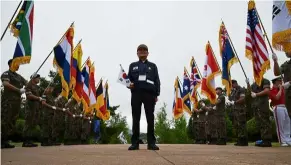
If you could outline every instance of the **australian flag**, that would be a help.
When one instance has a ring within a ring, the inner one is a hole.
[[[187,76],[187,71],[185,67],[184,69],[183,84],[183,90],[182,94],[183,104],[183,109],[191,115],[191,108],[190,93],[190,80],[188,74]]]

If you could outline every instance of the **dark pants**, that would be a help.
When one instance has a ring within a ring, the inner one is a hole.
[[[140,130],[140,126],[141,108],[142,103],[144,106],[147,122],[148,125],[147,130],[147,138],[148,144],[155,144],[156,140],[155,136],[154,135],[154,118],[155,100],[155,96],[145,91],[134,91],[136,92],[132,92],[131,103],[132,109],[132,113],[133,123],[132,128],[133,134],[131,138],[131,143],[134,144],[138,144],[139,140]]]

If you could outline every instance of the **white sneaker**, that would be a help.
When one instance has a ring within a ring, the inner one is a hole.
[[[281,147],[287,147],[289,145],[286,143],[281,143]]]

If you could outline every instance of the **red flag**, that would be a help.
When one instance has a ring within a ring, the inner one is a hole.
[[[203,95],[207,96],[211,103],[214,104],[215,104],[216,100],[215,83],[215,76],[219,75],[221,72],[220,68],[216,60],[215,56],[211,47],[210,43],[208,42],[206,46],[206,58],[204,68],[202,83],[201,92]]]

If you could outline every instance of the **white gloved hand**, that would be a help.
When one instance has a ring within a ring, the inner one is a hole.
[[[52,109],[56,110],[56,107],[54,106],[52,106]]]
[[[213,109],[216,110],[216,106],[214,106]]]
[[[273,52],[272,57],[273,61],[277,61],[278,59],[277,55],[274,53]]]
[[[95,115],[95,112],[92,114]]]
[[[230,105],[234,105],[235,104],[234,101],[230,101],[228,102]]]
[[[208,115],[208,111],[204,114],[207,116]]]
[[[88,122],[91,123],[91,120]]]
[[[61,110],[66,111],[66,109],[64,108]]]
[[[84,115],[80,114],[80,118],[81,117]]]
[[[202,102],[201,105],[203,108],[205,105],[205,103]]]
[[[90,117],[88,117],[88,120],[90,120]]]
[[[25,89],[23,88],[21,88],[20,91],[21,94],[25,93]]]
[[[252,92],[251,95],[252,98],[255,98],[256,97],[256,93]]]
[[[39,97],[39,100],[40,102],[43,101],[42,97]]]
[[[282,86],[285,88],[283,89],[288,89],[291,85],[291,83],[289,82],[284,83]]]
[[[75,118],[76,117],[73,113],[73,118]]]
[[[57,102],[61,97],[62,99],[62,95],[59,95],[54,101]]]

